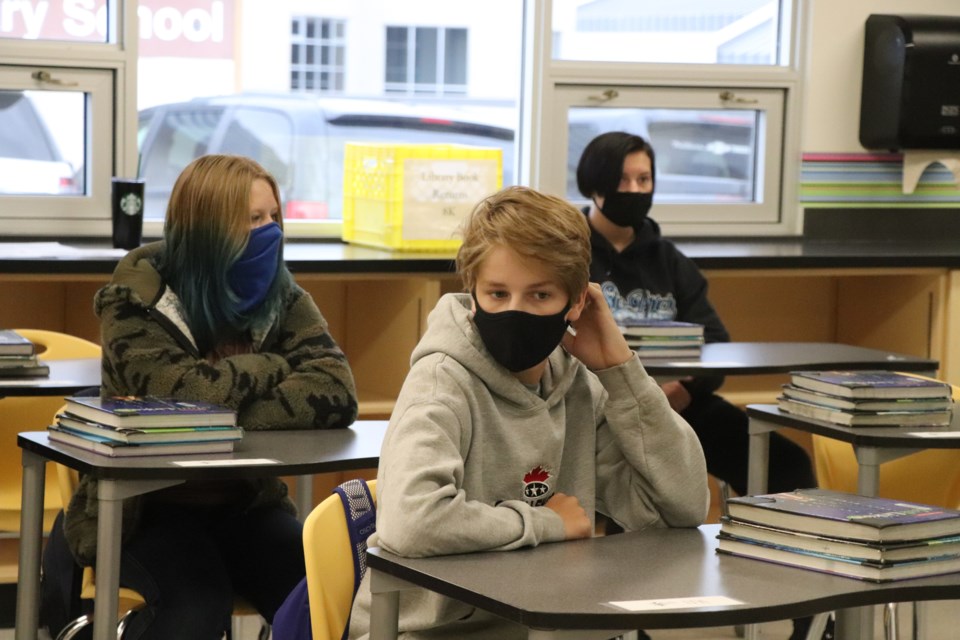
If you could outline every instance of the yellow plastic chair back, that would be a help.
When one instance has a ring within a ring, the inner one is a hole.
[[[353,558],[346,517],[341,499],[337,494],[333,494],[317,505],[305,519],[303,531],[304,550],[313,640],[340,640],[350,616],[354,591],[354,571]],[[367,481],[371,494],[376,502],[376,480]]]
[[[0,464],[0,530],[19,532],[22,477],[21,453],[16,444],[16,436],[19,432],[44,430],[50,423],[51,416],[63,403],[63,397],[20,397],[10,396],[0,400],[0,454],[7,459]],[[56,360],[77,358],[100,357],[101,349],[99,345],[81,338],[52,331],[41,330],[15,329],[22,335],[35,344],[41,360]],[[62,504],[53,465],[47,465],[47,475],[44,500],[44,530],[48,531]]]
[[[880,465],[880,495],[887,498],[916,502],[951,508],[960,508],[960,450],[925,450]],[[853,493],[857,492],[858,467],[852,445],[823,436],[814,435],[812,439],[818,483],[821,488]],[[953,397],[955,404],[960,398],[960,388],[953,386]],[[960,410],[960,406],[955,406],[955,411]]]

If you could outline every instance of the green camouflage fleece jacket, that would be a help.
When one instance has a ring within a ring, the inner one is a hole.
[[[239,424],[247,430],[345,428],[356,420],[358,407],[353,376],[342,351],[327,331],[327,324],[310,296],[296,284],[290,288],[276,317],[267,326],[252,332],[256,352],[225,357],[213,364],[200,355],[185,322],[178,298],[163,282],[151,259],[159,253],[162,243],[153,243],[130,252],[118,265],[110,283],[95,294],[95,312],[101,319],[102,359],[101,395],[151,395],[217,403],[236,409]],[[74,555],[82,565],[94,564],[98,507],[96,479],[84,475],[66,511],[64,525],[66,538]],[[295,513],[284,483],[276,478],[251,480],[254,498],[249,506],[280,505]],[[142,498],[136,497],[123,500],[123,537],[126,541],[137,526]]]

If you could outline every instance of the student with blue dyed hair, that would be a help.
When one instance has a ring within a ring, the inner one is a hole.
[[[357,417],[357,400],[351,369],[311,297],[294,282],[282,259],[283,230],[278,187],[273,177],[254,161],[239,156],[213,155],[199,158],[186,167],[175,184],[168,207],[163,240],[132,250],[118,265],[110,283],[96,294],[95,309],[101,320],[103,355],[101,395],[151,395],[217,403],[237,409],[239,424],[246,429],[314,429],[347,427]],[[301,530],[285,485],[277,478],[228,481],[192,481],[125,501],[120,584],[141,592],[148,604],[129,626],[125,638],[217,639],[228,626],[235,595],[243,596],[269,621],[284,597],[305,575]],[[63,536],[78,565],[95,564],[97,514],[96,481],[84,476],[63,518]]]

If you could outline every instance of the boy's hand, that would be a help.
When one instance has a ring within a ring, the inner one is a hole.
[[[592,283],[587,287],[585,304],[578,318],[571,323],[577,335],[573,336],[568,331],[564,336],[562,343],[567,352],[579,359],[591,370],[600,370],[620,365],[633,357],[633,351],[629,348],[621,330],[616,323],[598,284]]]
[[[565,539],[589,538],[592,534],[592,528],[588,516],[576,497],[557,492],[544,506],[556,512],[563,519],[565,534]]]

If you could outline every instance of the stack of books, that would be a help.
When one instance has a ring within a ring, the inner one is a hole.
[[[952,422],[952,387],[947,383],[900,373],[883,371],[791,371],[790,383],[782,387],[782,394],[778,399],[778,406],[782,411],[802,416],[848,426],[900,426],[915,425],[946,426]]]
[[[960,511],[915,503],[815,489],[805,489],[792,492],[732,498],[727,501],[729,515],[721,518],[718,552],[752,558],[870,581],[881,582],[943,574],[960,571]]]
[[[695,359],[700,357],[704,338],[704,325],[679,321],[646,319],[648,320],[624,320],[619,325],[629,346],[639,354],[641,360],[651,358],[684,359]]]
[[[39,363],[36,353],[35,345],[13,329],[1,329],[0,334],[0,376],[7,377],[41,377],[49,375],[49,366]]]
[[[223,453],[232,451],[236,442],[242,438],[243,429],[237,426],[235,410],[210,403],[180,401],[166,398],[125,396],[105,398],[95,397],[67,397],[65,411],[57,415],[55,424],[48,426],[48,439],[113,457]]]

